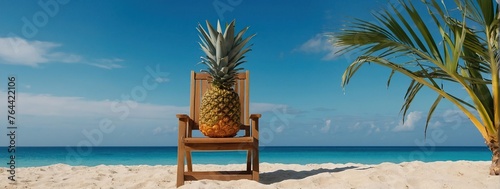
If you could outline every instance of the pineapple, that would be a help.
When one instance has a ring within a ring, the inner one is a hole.
[[[200,34],[201,43],[199,43],[206,56],[201,58],[200,64],[206,65],[207,69],[201,71],[210,74],[211,78],[209,82],[211,86],[209,90],[203,94],[201,106],[201,110],[199,124],[199,129],[205,136],[212,137],[234,137],[239,130],[240,122],[240,106],[239,97],[233,88],[238,71],[244,69],[237,67],[245,62],[243,55],[252,49],[245,47],[247,43],[255,34],[243,39],[243,35],[248,29],[248,27],[242,29],[239,33],[235,35],[234,30],[235,20],[226,26],[224,33],[218,21],[216,29],[206,20],[208,34],[200,23],[197,28]]]

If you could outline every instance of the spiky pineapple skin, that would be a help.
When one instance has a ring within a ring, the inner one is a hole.
[[[239,95],[232,89],[225,89],[213,86],[208,90],[206,91],[202,98],[200,119],[199,124],[199,128],[202,133],[206,136],[214,138],[229,137],[234,137],[239,130],[240,124],[240,115],[241,111],[240,106]]]

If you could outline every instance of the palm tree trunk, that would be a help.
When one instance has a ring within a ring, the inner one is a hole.
[[[492,141],[488,142],[488,146],[490,149],[492,153],[492,163],[490,167],[490,175],[500,175],[500,146],[498,142],[499,141],[490,140]]]
[[[498,113],[500,112],[495,112],[496,116],[497,116],[495,119],[495,123],[494,123],[497,129],[497,141],[492,141],[493,145],[490,148],[493,154],[492,160],[492,164],[490,168],[490,175],[500,175],[500,127],[500,123],[498,117]],[[497,4],[496,8],[497,14],[497,20],[500,20],[500,0],[496,0]],[[497,27],[497,34],[496,38],[498,43],[497,50],[500,46],[500,27]],[[497,68],[500,67],[500,61],[498,58],[497,61]],[[500,104],[496,103],[498,104],[494,104],[494,106],[500,106]],[[498,110],[498,107],[494,109]],[[499,76],[497,77],[500,77],[500,73]]]

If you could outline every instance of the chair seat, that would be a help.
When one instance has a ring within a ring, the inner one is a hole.
[[[252,137],[246,137],[224,138],[202,138],[196,137],[198,138],[184,138],[184,142],[186,150],[195,151],[204,151],[225,150],[230,151],[249,150],[258,148],[257,141]]]

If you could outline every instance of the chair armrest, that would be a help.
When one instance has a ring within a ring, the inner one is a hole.
[[[259,138],[259,119],[261,116],[261,114],[251,114],[250,116],[252,128],[251,126],[251,130],[252,129],[251,133],[252,137],[258,140]]]
[[[251,114],[250,117],[250,119],[255,120],[259,120],[257,119],[261,118],[261,114]]]
[[[177,114],[176,116],[179,120],[178,126],[179,125],[178,129],[179,133],[179,143],[184,138],[188,136],[190,136],[188,128],[190,120],[191,120],[189,116],[185,114]]]
[[[186,114],[176,114],[176,117],[180,119],[190,119],[190,117]]]

